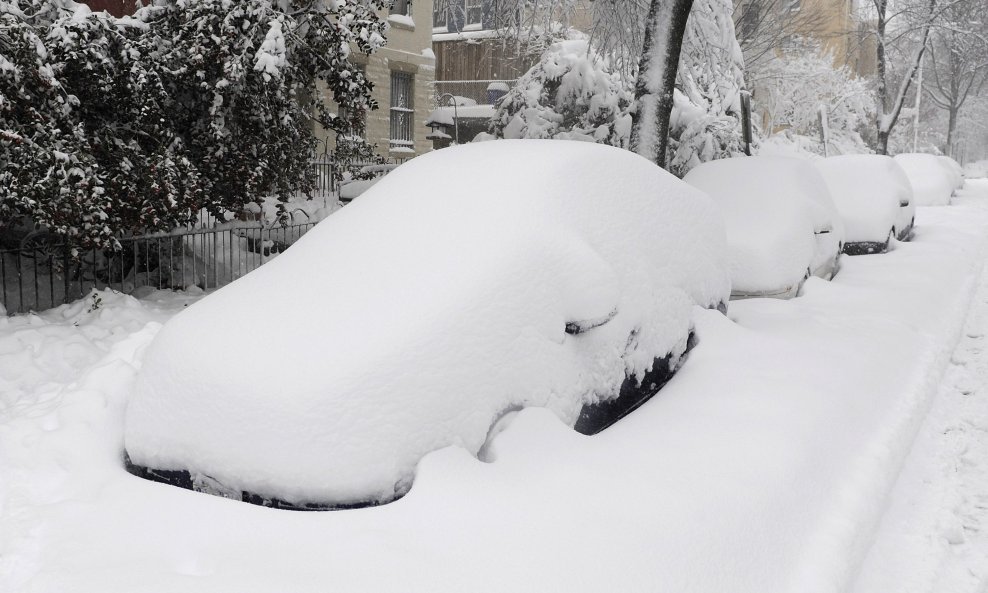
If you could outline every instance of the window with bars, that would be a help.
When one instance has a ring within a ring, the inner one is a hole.
[[[394,0],[394,4],[392,6],[390,10],[390,14],[397,15],[411,15],[411,0]]]
[[[483,0],[465,0],[465,25],[482,25],[483,21]]]
[[[413,119],[414,115],[413,98],[414,78],[412,74],[392,70],[391,75],[390,126],[390,145],[391,149],[402,148],[412,149],[414,142],[413,133]]]

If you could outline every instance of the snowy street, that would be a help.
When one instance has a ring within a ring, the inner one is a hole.
[[[0,0],[0,593],[988,593],[988,11],[988,0],[427,0]]]
[[[699,344],[675,379],[638,411],[599,435],[586,437],[571,431],[546,410],[526,409],[493,442],[488,464],[453,446],[425,456],[409,495],[383,507],[321,513],[300,513],[262,508],[142,480],[124,472],[120,458],[123,409],[146,346],[166,319],[200,297],[159,291],[141,301],[109,292],[39,315],[0,319],[0,592],[248,591],[591,591],[980,592],[985,588],[988,515],[988,363],[983,353],[988,320],[988,281],[984,269],[988,223],[988,183],[978,180],[950,207],[920,209],[914,239],[883,255],[845,257],[833,283],[813,278],[793,301],[757,299],[731,302],[728,319],[713,311],[696,310]],[[256,373],[261,360],[243,362],[243,373]]]

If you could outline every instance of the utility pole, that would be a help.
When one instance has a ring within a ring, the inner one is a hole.
[[[919,65],[918,72],[917,89],[914,110],[914,130],[913,153],[918,152],[919,119],[921,98],[923,86],[923,62],[921,61]]]

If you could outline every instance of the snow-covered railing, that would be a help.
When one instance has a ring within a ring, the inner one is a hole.
[[[492,104],[492,98],[503,95],[506,90],[513,86],[516,80],[502,80],[490,79],[488,80],[469,80],[435,81],[433,85],[434,89],[433,100],[434,106],[438,106],[438,97],[448,93],[456,97],[463,97],[473,101],[480,105]]]
[[[151,289],[213,289],[229,283],[255,269],[290,246],[315,225],[315,221],[307,223],[271,226],[258,222],[237,221],[212,228],[193,227],[155,235],[121,238],[119,251],[89,250],[72,259],[62,243],[40,240],[0,250],[0,310],[10,314],[44,310],[81,298],[94,289],[112,289],[127,293]]]

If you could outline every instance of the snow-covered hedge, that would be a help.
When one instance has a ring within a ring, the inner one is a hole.
[[[499,102],[489,131],[499,138],[516,139],[522,138],[583,140],[627,148],[632,118],[628,112],[632,97],[618,73],[610,71],[606,60],[598,55],[586,40],[568,40],[553,44],[544,52],[539,62],[529,70]]]
[[[129,231],[165,230],[192,220],[203,206],[215,214],[237,210],[269,193],[284,198],[312,187],[314,173],[308,163],[313,147],[312,118],[331,130],[347,131],[346,121],[329,112],[314,87],[321,80],[336,102],[357,110],[370,106],[370,85],[349,60],[351,46],[368,53],[383,44],[386,26],[377,15],[383,0],[348,2],[277,0],[198,0],[164,0],[139,10],[134,16],[117,19],[68,0],[25,0],[13,3],[0,0],[0,213],[0,223],[26,215],[81,247],[114,247],[116,234]]]

